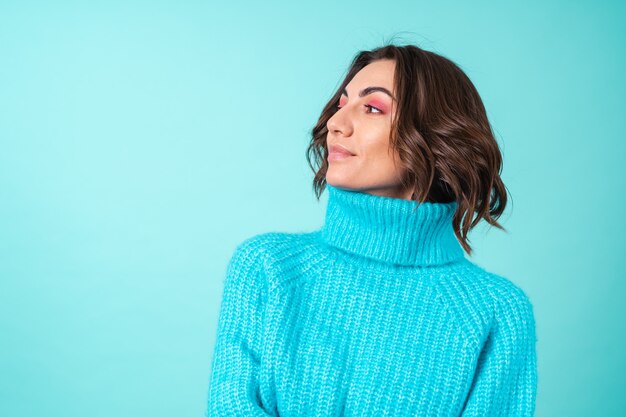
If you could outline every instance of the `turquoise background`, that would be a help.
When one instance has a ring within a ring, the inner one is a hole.
[[[3,1],[0,5],[0,410],[1,416],[203,416],[225,266],[236,244],[254,234],[271,231],[311,231],[322,225],[327,194],[318,202],[311,188],[312,175],[304,157],[309,132],[357,50],[374,48],[385,41],[412,42],[453,59],[470,76],[482,96],[504,156],[503,178],[513,198],[500,220],[509,233],[482,226],[472,232],[473,261],[520,284],[533,301],[537,323],[538,373],[537,416],[619,416],[626,410],[625,238],[626,84],[626,7],[618,2],[527,1],[504,5],[498,2],[320,1],[314,3],[260,2],[54,2]]]

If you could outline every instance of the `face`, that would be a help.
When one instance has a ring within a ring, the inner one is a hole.
[[[326,182],[336,187],[394,198],[410,199],[413,190],[403,190],[400,181],[402,173],[397,153],[390,149],[391,122],[396,112],[396,102],[394,96],[394,80],[395,60],[378,60],[367,65],[356,74],[346,87],[339,101],[338,110],[327,122],[328,131],[326,141],[329,152]],[[343,147],[354,155],[348,156],[333,152],[333,147]],[[380,89],[386,89],[391,96]]]

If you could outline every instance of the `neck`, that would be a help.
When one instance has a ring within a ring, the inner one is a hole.
[[[392,264],[419,266],[443,264],[464,258],[464,252],[454,233],[452,226],[452,218],[457,207],[457,202],[445,203],[423,202],[418,205],[417,201],[386,197],[339,188],[326,183],[329,194],[324,225],[321,230],[321,237],[330,245],[361,256]]]

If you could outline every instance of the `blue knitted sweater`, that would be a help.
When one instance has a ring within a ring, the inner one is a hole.
[[[537,386],[534,308],[523,290],[506,278],[489,272],[466,259],[450,223],[457,203],[421,203],[414,212],[416,202],[347,190],[327,184],[328,198],[324,225],[318,230],[305,233],[270,232],[249,237],[237,246],[227,267],[209,381],[208,416],[533,416]]]

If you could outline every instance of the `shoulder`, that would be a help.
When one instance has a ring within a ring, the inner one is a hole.
[[[520,307],[525,306],[532,306],[529,296],[521,286],[505,276],[490,271],[466,259],[462,264],[461,276],[465,286],[469,289],[483,295],[483,301],[493,306],[510,303],[519,304]]]
[[[313,258],[316,241],[316,232],[297,233],[277,232],[267,232],[248,237],[237,244],[229,263],[229,269],[253,269],[264,274],[270,287],[281,285],[279,281],[282,275],[299,269],[299,265],[306,264],[308,259]]]
[[[529,332],[534,325],[534,319],[533,306],[528,295],[521,286],[505,276],[489,271],[467,259],[456,264],[444,278],[441,285],[443,289],[444,298],[450,307],[464,323],[469,330],[475,341],[482,341],[496,323],[500,323],[520,331]]]
[[[234,253],[241,257],[242,256],[258,258],[269,260],[272,258],[280,257],[283,252],[288,252],[292,250],[296,251],[304,245],[305,246],[310,243],[314,243],[315,239],[315,232],[301,233],[273,232],[267,232],[251,236],[238,243]]]
[[[518,284],[514,282],[509,278],[487,270],[479,266],[472,264],[476,270],[479,277],[479,282],[491,305],[491,311],[492,325],[497,324],[499,328],[505,328],[512,332],[518,333],[520,336],[534,333],[535,323],[534,306],[527,292]]]
[[[493,301],[496,312],[528,316],[532,316],[533,305],[527,292],[518,284],[506,277],[493,272],[483,270],[484,272],[484,280],[486,289]]]

